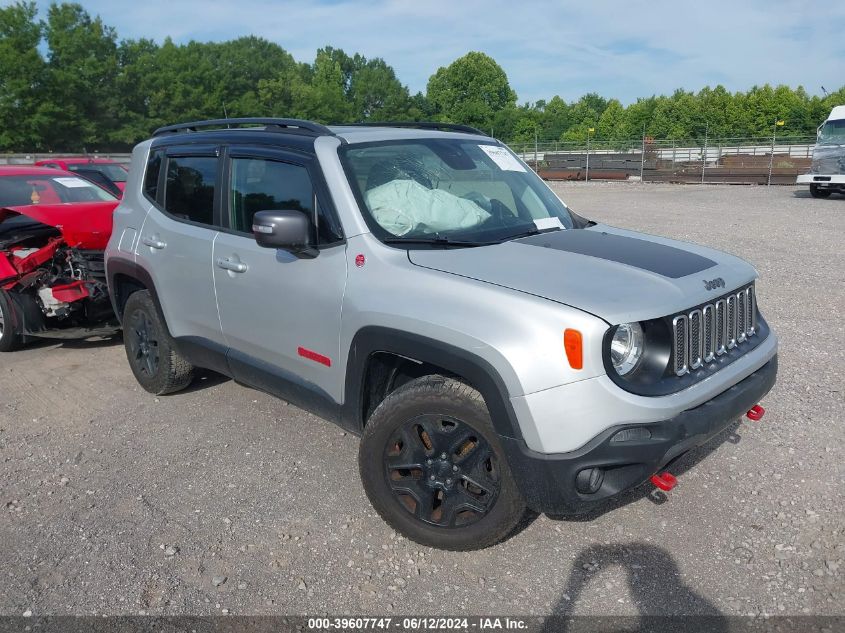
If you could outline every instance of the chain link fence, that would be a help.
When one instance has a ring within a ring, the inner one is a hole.
[[[509,143],[510,147],[546,180],[640,180],[648,182],[764,184],[794,184],[796,176],[809,171],[815,143],[815,137],[721,138],[693,140],[657,139],[647,137],[623,141],[606,141],[594,138],[583,142],[545,141]],[[22,153],[18,154],[0,154],[0,164],[29,164],[58,156],[50,153]],[[128,164],[131,155],[127,153],[88,154],[91,158],[106,158]],[[61,156],[86,156],[82,154],[64,154]]]
[[[694,140],[654,139],[649,137],[624,141],[604,141],[592,138],[585,142],[539,141],[532,143],[510,143],[511,148],[548,180],[640,180],[654,182],[758,184],[794,184],[796,176],[809,170],[815,142],[815,137],[784,137],[779,139],[775,136],[766,138],[721,138]]]

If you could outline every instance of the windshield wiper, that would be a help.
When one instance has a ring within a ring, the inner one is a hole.
[[[477,241],[457,240],[451,239],[447,236],[435,235],[435,236],[423,238],[387,238],[382,240],[384,244],[395,245],[400,245],[404,244],[415,245],[431,245],[447,247],[474,247],[498,244],[498,241]]]
[[[526,237],[553,232],[564,230],[567,229],[554,227],[550,228],[539,230],[535,228],[529,230],[521,233],[519,233],[502,238],[501,242],[509,241]]]

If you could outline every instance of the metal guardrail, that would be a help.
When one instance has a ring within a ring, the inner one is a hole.
[[[95,153],[91,154],[75,153],[0,153],[0,165],[30,165],[38,161],[56,158],[71,157],[93,158],[100,159],[109,159],[121,163],[129,164],[131,157],[131,153]]]

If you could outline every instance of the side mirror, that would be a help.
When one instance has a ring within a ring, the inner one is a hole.
[[[266,248],[281,249],[288,251],[300,258],[315,258],[319,252],[311,243],[312,229],[311,221],[305,213],[295,210],[268,210],[254,213],[252,231],[258,245]]]

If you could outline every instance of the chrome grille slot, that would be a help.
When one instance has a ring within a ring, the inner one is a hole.
[[[726,335],[726,346],[728,350],[732,349],[737,345],[736,324],[737,326],[736,309],[736,295],[732,295],[726,298],[727,303],[726,322],[727,322]]]
[[[690,369],[696,369],[702,366],[703,362],[702,344],[703,340],[702,331],[702,314],[701,310],[694,310],[689,315],[689,351],[688,356]]]
[[[674,341],[673,345],[674,371],[677,376],[681,376],[685,374],[689,371],[688,358],[688,348],[687,341],[688,337],[687,326],[687,317],[684,315],[679,315],[674,318],[672,323],[673,327]]]
[[[753,336],[756,332],[756,304],[754,288],[750,287],[745,290],[746,298],[746,307],[747,311],[746,326],[748,336]]]
[[[673,317],[672,322],[672,369],[677,376],[682,376],[692,371],[705,368],[718,357],[727,354],[758,333],[755,288],[750,286],[722,297],[710,304]],[[716,369],[717,365],[710,365],[709,369]]]
[[[727,352],[726,342],[727,336],[726,301],[722,299],[716,302],[716,355],[722,355]]]
[[[704,307],[702,311],[703,327],[703,352],[702,354],[703,362],[710,362],[715,358],[716,352],[716,335],[715,331],[716,323],[716,311],[714,305],[711,304]]]

